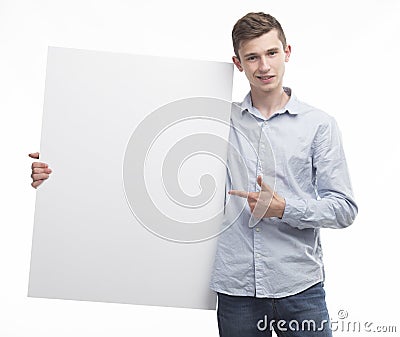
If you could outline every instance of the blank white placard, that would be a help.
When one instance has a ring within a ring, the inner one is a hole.
[[[53,171],[51,178],[38,189],[37,193],[29,285],[29,296],[36,297],[210,309],[215,309],[216,298],[209,285],[217,237],[184,240],[154,233],[140,222],[127,198],[123,180],[125,155],[129,141],[139,126],[151,128],[154,124],[143,124],[145,120],[166,107],[183,102],[226,102],[226,108],[231,100],[233,67],[228,63],[179,59],[49,47],[48,54],[41,148],[41,161],[48,162]],[[143,174],[147,180],[151,198],[162,212],[174,212],[180,222],[191,217],[186,208],[180,213],[159,196],[162,162],[157,154],[166,155],[169,150],[163,145],[174,142],[173,135],[180,139],[198,133],[228,139],[229,111],[216,111],[216,120],[200,117],[198,112],[173,124],[169,121],[168,127],[158,135],[148,152],[148,164],[144,163]],[[224,168],[214,158],[203,153],[196,153],[201,159],[193,160],[194,170],[190,168],[190,157],[180,168],[179,184],[183,192],[192,197],[201,193],[201,168],[209,168],[216,184],[214,205],[205,209],[203,214],[196,208],[193,212],[195,219],[214,215],[217,207],[223,203]],[[219,219],[218,215],[214,220],[217,227]]]

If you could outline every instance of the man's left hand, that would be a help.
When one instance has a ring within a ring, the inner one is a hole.
[[[285,208],[286,204],[285,199],[280,196],[275,192],[266,184],[262,181],[262,177],[258,175],[257,180],[258,185],[262,188],[260,192],[249,192],[237,190],[231,190],[227,193],[234,195],[247,199],[250,209],[254,217],[259,218],[264,218],[275,217],[282,218]]]

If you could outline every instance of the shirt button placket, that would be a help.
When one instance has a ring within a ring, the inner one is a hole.
[[[260,253],[257,252],[261,250],[262,244],[259,232],[260,232],[260,223],[254,229],[254,254],[255,276],[255,291],[257,296],[262,296],[262,288],[263,270],[262,257]],[[266,122],[265,120],[261,125],[260,135],[258,143],[258,159],[256,176],[263,175],[263,159],[265,155],[265,145],[263,141],[264,137],[263,136],[263,132],[265,132]],[[256,183],[257,191],[260,190],[259,186]]]
[[[266,150],[265,152],[266,146],[265,142],[266,138],[262,136],[267,127],[267,121],[264,121],[262,124],[261,129],[262,129],[260,134],[259,143],[259,158],[258,165],[257,176],[259,175],[263,175],[264,172],[263,171],[264,159],[266,155]]]
[[[260,296],[264,295],[262,293],[263,286],[262,288],[263,278],[263,256],[258,252],[262,251],[261,246],[262,248],[262,241],[261,243],[262,238],[260,235],[261,227],[260,229],[261,224],[258,224],[254,229],[254,252],[255,274],[255,285],[256,295]]]

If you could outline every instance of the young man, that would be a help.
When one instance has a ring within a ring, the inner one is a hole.
[[[249,13],[235,24],[232,33],[235,55],[232,60],[239,71],[244,72],[250,84],[250,91],[241,104],[239,111],[232,113],[231,146],[240,152],[240,161],[233,152],[227,154],[232,175],[228,177],[233,188],[226,210],[226,229],[219,237],[211,284],[211,288],[218,293],[218,324],[221,337],[236,337],[271,336],[273,327],[278,336],[331,336],[323,286],[324,276],[320,238],[320,228],[344,228],[352,223],[357,213],[357,207],[354,201],[338,128],[334,119],[325,113],[298,100],[289,88],[283,87],[285,63],[289,61],[291,51],[279,22],[272,16],[262,13]],[[52,172],[45,163],[32,163],[32,186],[37,188]],[[242,198],[246,198],[248,205],[243,209]],[[36,153],[29,156],[38,159],[40,154]],[[246,171],[238,163],[244,161]],[[273,184],[267,179],[272,177]]]
[[[246,173],[238,164],[234,154],[228,154],[231,175],[230,182],[235,190],[230,191],[230,204],[227,208],[227,229],[220,235],[210,287],[218,293],[218,320],[220,337],[236,337],[271,336],[270,328],[274,328],[278,336],[332,336],[323,288],[324,272],[320,239],[320,228],[345,228],[353,222],[357,213],[357,207],[354,201],[338,128],[334,119],[325,113],[298,100],[289,88],[282,87],[286,63],[290,60],[291,48],[286,42],[285,35],[279,22],[272,16],[262,13],[249,13],[238,21],[233,28],[232,35],[235,54],[233,61],[239,71],[244,72],[250,84],[250,92],[241,104],[240,112],[232,113],[231,119],[232,125],[230,139],[231,147],[239,151],[246,166]],[[240,205],[239,197],[247,198],[248,207],[239,213]],[[270,186],[262,180],[263,175],[275,185]],[[261,218],[254,226],[253,218]]]

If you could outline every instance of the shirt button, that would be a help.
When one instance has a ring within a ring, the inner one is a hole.
[[[260,228],[258,227],[257,226],[255,230],[258,232],[260,231]]]

